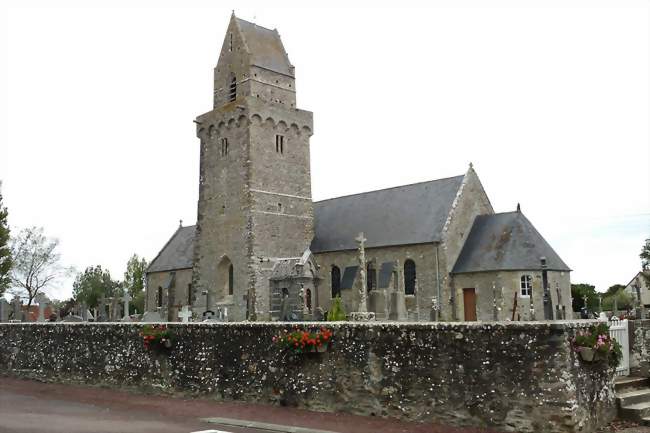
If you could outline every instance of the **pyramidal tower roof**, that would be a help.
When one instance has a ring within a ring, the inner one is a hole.
[[[256,66],[294,77],[294,69],[290,62],[287,54],[285,50],[279,34],[276,29],[272,30],[244,20],[235,16],[233,12],[231,20],[239,30],[242,36],[246,50],[250,57],[251,65]]]

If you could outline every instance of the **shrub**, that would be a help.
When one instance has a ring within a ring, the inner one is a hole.
[[[334,300],[331,308],[327,315],[327,321],[342,321],[346,320],[346,314],[342,304],[341,296],[337,296]]]

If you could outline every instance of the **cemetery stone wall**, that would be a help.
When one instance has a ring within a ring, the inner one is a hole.
[[[423,323],[358,323],[342,322],[290,324],[284,323],[211,323],[167,324],[175,340],[172,348],[162,353],[145,349],[140,334],[142,324],[106,323],[84,323],[0,324],[0,371],[8,375],[58,382],[70,382],[145,389],[156,392],[207,394],[217,399],[245,401],[297,406],[316,411],[345,412],[451,425],[488,427],[503,431],[530,432],[589,432],[611,420],[615,414],[612,372],[599,364],[585,364],[577,358],[568,341],[578,328],[590,325],[591,321],[575,322]],[[272,337],[295,326],[312,327],[326,326],[334,332],[328,352],[292,355],[274,344]]]

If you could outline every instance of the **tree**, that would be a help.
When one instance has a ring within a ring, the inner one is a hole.
[[[1,191],[0,193],[0,297],[11,286],[10,270],[12,267],[12,259],[10,243],[10,231],[7,220],[8,213],[7,208],[3,206],[3,201]]]
[[[10,273],[11,284],[13,293],[28,298],[27,307],[31,305],[36,296],[55,283],[57,279],[65,276],[71,271],[60,264],[60,255],[58,251],[59,240],[46,237],[43,232],[43,228],[32,227],[21,230],[16,237],[11,240],[11,253],[13,261],[13,266]]]
[[[634,301],[633,297],[622,289],[604,297],[602,302],[603,310],[613,311],[614,307],[614,299],[616,299],[616,306],[618,310],[627,310],[632,309],[634,305]]]
[[[641,251],[640,256],[642,263],[643,278],[645,279],[647,285],[650,285],[650,238],[646,239]]]
[[[621,290],[625,289],[626,286],[621,284],[617,284],[610,286],[604,295],[605,297],[616,294],[617,293]]]
[[[571,284],[572,306],[573,311],[578,312],[584,307],[584,297],[587,296],[587,306],[589,311],[596,311],[598,308],[599,300],[599,296],[595,289],[595,286],[588,284],[583,283],[579,284]]]
[[[108,270],[103,270],[100,264],[96,266],[91,266],[86,268],[83,273],[78,273],[73,284],[73,298],[79,303],[84,302],[87,308],[96,308],[99,303],[99,299],[103,296],[104,298],[120,296],[124,293],[119,282],[112,279]]]
[[[133,256],[128,260],[126,272],[124,274],[124,288],[130,295],[132,299],[132,303],[130,305],[130,309],[133,313],[136,310],[144,312],[144,287],[146,275],[146,270],[148,266],[146,259],[140,258],[137,254],[133,254]]]

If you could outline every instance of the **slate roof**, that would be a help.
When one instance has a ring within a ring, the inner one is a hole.
[[[401,245],[427,243],[440,241],[442,229],[464,177],[464,175],[352,195],[321,201],[314,203],[315,237],[311,245],[313,253],[357,249],[355,239],[361,231],[367,240],[366,248]]]
[[[275,30],[271,30],[239,18],[235,18],[238,26],[242,34],[249,53],[251,56],[251,64],[290,76],[294,75],[290,61],[282,43],[279,33]]]
[[[565,271],[571,271],[568,267],[526,217],[520,212],[503,213],[477,216],[466,241],[454,267],[452,273],[463,273],[489,271],[516,270],[530,270],[541,269],[540,257],[546,257],[548,270]]]
[[[185,227],[179,227],[149,266],[146,272],[158,272],[169,271],[179,269],[183,269],[192,268],[193,264],[193,251],[195,232],[196,226],[187,226]]]

